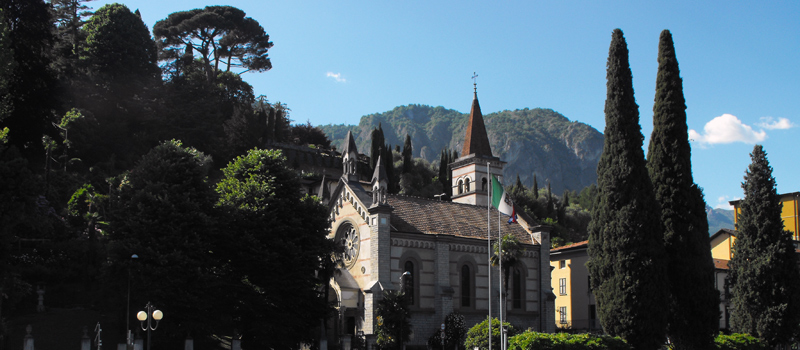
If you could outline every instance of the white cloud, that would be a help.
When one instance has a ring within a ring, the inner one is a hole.
[[[729,201],[742,199],[735,196],[732,200],[730,196],[719,196],[717,204],[713,208],[718,209],[733,210],[733,206],[731,205],[730,205]]]
[[[724,114],[709,121],[704,127],[703,135],[694,130],[689,130],[689,137],[691,141],[706,145],[715,144],[722,144],[738,142],[753,144],[764,141],[767,137],[765,130],[756,131],[750,126],[743,123],[735,116],[728,114]]]
[[[336,82],[340,82],[342,83],[346,82],[346,78],[342,77],[341,73],[334,73],[329,71],[328,73],[327,71],[326,77],[333,78]]]
[[[761,122],[757,125],[764,129],[772,130],[779,129],[789,129],[796,126],[796,125],[786,118],[779,118],[776,120],[772,117],[760,117]]]

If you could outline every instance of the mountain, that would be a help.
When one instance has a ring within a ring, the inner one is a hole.
[[[509,185],[518,175],[525,186],[531,187],[536,173],[539,188],[545,188],[549,180],[553,193],[559,195],[566,189],[578,191],[596,182],[596,170],[603,146],[603,135],[591,126],[575,121],[571,121],[562,115],[550,109],[525,109],[511,111],[507,110],[483,115],[494,155],[507,162],[504,172],[504,182]],[[392,145],[402,145],[406,134],[411,135],[414,157],[420,157],[434,163],[438,162],[442,149],[447,148],[461,152],[469,115],[454,110],[424,105],[398,106],[390,111],[363,116],[358,125],[327,125],[319,126],[340,150],[347,132],[352,130],[360,153],[370,153],[370,132],[380,124],[384,132],[386,142]]]
[[[723,228],[734,229],[734,210],[716,209],[712,208],[706,204],[707,215],[709,227],[709,235],[712,235],[718,231]]]

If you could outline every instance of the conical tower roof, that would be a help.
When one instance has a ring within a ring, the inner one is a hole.
[[[491,150],[491,148],[477,96],[477,92],[475,92],[465,136],[465,140],[461,155],[462,157],[473,154],[477,157],[493,157]]]
[[[382,165],[381,158],[381,156],[379,156],[371,179],[372,183],[379,182],[383,180],[388,181],[388,177],[385,169]]]
[[[354,153],[358,154],[356,143],[354,139],[351,131],[348,131],[346,138],[347,140],[345,141],[344,148],[342,151],[342,154],[347,154],[351,152],[356,152]]]

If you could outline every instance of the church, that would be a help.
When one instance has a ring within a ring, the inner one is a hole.
[[[500,310],[499,268],[489,263],[489,234],[494,241],[500,235],[512,234],[521,242],[524,252],[510,272],[504,319],[519,329],[553,333],[555,329],[554,296],[551,289],[549,255],[549,227],[537,225],[525,215],[521,215],[515,224],[499,223],[498,210],[490,206],[489,190],[492,174],[502,181],[503,162],[493,155],[475,90],[461,157],[448,165],[452,175],[453,196],[451,202],[388,194],[386,173],[379,161],[369,182],[359,178],[359,154],[352,134],[348,133],[342,152],[343,173],[336,186],[328,195],[331,226],[329,237],[343,245],[342,267],[330,281],[330,300],[339,313],[329,325],[321,347],[340,345],[342,350],[350,350],[354,336],[363,336],[369,349],[376,343],[377,306],[385,290],[399,290],[401,275],[409,272],[408,287],[413,332],[407,348],[425,348],[428,338],[440,330],[446,316],[455,312],[464,316],[468,328],[487,319],[490,309],[493,317],[498,317]]]

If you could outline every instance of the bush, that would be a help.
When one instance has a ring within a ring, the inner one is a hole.
[[[576,334],[560,333],[552,334],[527,331],[509,339],[509,350],[614,350],[631,350],[631,348],[625,341],[618,337],[613,337],[605,335],[585,334]]]
[[[764,350],[769,349],[767,345],[763,343],[758,339],[748,334],[738,333],[727,335],[720,333],[715,339],[716,348],[720,350]]]
[[[467,333],[467,337],[465,343],[465,348],[471,350],[477,347],[482,350],[488,349],[488,338],[487,336],[489,324],[489,320],[484,320],[484,321],[472,327]],[[492,344],[500,344],[501,337],[500,322],[497,318],[492,318],[492,336],[491,340]],[[502,324],[508,328],[508,335],[509,339],[517,334],[518,332],[510,323],[505,322]]]
[[[465,350],[464,343],[467,332],[464,316],[456,312],[455,312],[448,315],[445,319],[445,349],[452,350]],[[442,350],[442,345],[441,332],[438,328],[437,330],[427,341],[428,349],[437,350]]]

